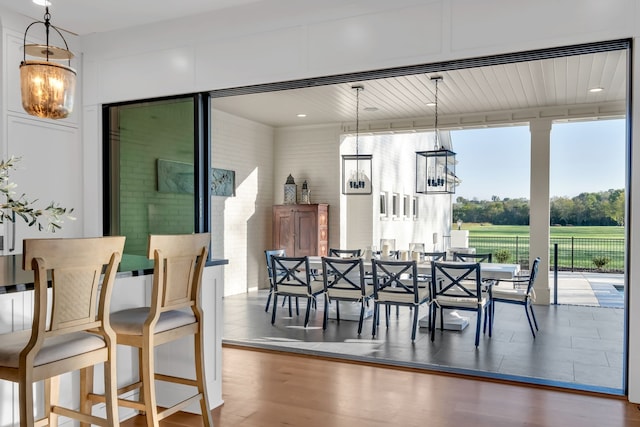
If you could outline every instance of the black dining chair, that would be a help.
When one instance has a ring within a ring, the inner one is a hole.
[[[328,318],[330,303],[336,301],[336,318],[339,323],[340,319],[340,301],[357,302],[360,304],[360,314],[358,328],[358,336],[362,331],[362,327],[364,318],[365,308],[373,294],[373,285],[366,285],[364,267],[362,258],[352,258],[346,259],[330,257],[323,257],[322,260],[325,296],[325,309],[324,314],[323,329],[326,329]]]
[[[385,305],[386,326],[389,326],[389,309],[391,305],[400,306],[407,306],[413,309],[413,318],[411,338],[415,342],[418,320],[419,306],[430,301],[430,293],[429,282],[418,282],[416,261],[372,260],[373,270],[374,296],[374,310],[372,334],[375,338],[379,319],[379,305]]]
[[[432,279],[431,291],[432,303],[437,309],[431,311],[430,325],[431,329],[431,341],[434,342],[437,316],[439,311],[440,317],[440,330],[444,329],[443,309],[451,309],[476,312],[476,324],[475,347],[479,346],[480,331],[483,312],[488,318],[490,338],[492,334],[491,301],[491,292],[484,293],[482,289],[488,285],[481,278],[480,263],[450,263],[437,261],[432,263],[432,278],[438,278],[438,281]]]
[[[512,280],[506,279],[501,279],[500,282],[513,283],[513,288],[508,289],[498,286],[494,286],[492,292],[492,301],[496,302],[523,305],[532,334],[535,339],[536,335],[534,329],[534,325],[536,331],[539,330],[532,303],[535,298],[534,285],[539,269],[540,257],[537,257],[534,261],[531,268],[529,276],[525,278],[519,277]],[[492,307],[492,318],[496,308]],[[526,288],[519,287],[523,284],[526,284]]]
[[[328,256],[330,257],[349,258],[356,258],[361,256],[361,249],[344,249],[330,248],[328,252]]]
[[[265,312],[268,312],[270,303],[272,296],[274,288],[273,279],[273,274],[271,260],[271,256],[285,256],[287,252],[283,249],[279,249],[275,250],[266,250],[265,253],[269,284],[270,286],[269,292],[267,300],[265,307]],[[293,315],[292,314],[291,301],[291,297],[288,298],[289,306],[289,316]],[[299,315],[299,303],[296,297],[296,314]],[[283,306],[287,303],[287,298],[285,298],[282,303]]]
[[[278,296],[293,297],[306,297],[307,301],[304,328],[308,324],[311,307],[317,296],[324,292],[324,282],[311,279],[308,256],[298,257],[272,256],[271,258],[274,282],[272,324],[275,324],[277,302]]]
[[[467,253],[453,252],[453,261],[470,262],[474,262],[481,263],[485,262],[492,263],[492,253],[477,253],[473,254]]]

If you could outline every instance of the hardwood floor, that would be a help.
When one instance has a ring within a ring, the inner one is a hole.
[[[621,398],[563,391],[483,380],[329,360],[290,354],[250,350],[225,346],[223,350],[223,390],[224,406],[213,410],[215,427],[241,426],[246,427],[294,426],[306,427],[435,426],[511,427],[516,425],[537,426],[590,427],[623,427],[640,426],[640,407]],[[202,426],[201,418],[197,415],[178,413],[159,423],[165,427]],[[146,425],[144,416],[138,416],[121,423],[122,427],[141,427]]]

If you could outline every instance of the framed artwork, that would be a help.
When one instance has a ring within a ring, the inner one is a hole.
[[[175,193],[194,194],[194,169],[193,164],[163,159],[157,159],[157,191],[165,193]]]
[[[231,170],[212,168],[211,171],[211,196],[235,196],[235,171]]]

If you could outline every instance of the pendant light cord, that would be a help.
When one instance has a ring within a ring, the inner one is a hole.
[[[435,150],[439,150],[440,148],[438,135],[439,137],[438,126],[438,83],[440,79],[441,78],[436,78],[435,81],[435,127],[434,125],[435,131],[435,147],[434,145]]]

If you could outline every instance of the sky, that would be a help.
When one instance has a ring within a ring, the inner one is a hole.
[[[583,192],[597,192],[625,188],[625,121],[621,119],[553,124],[551,135],[550,196],[574,197]],[[528,126],[508,127],[451,131],[453,151],[457,154],[456,175],[463,181],[456,189],[456,196],[467,199],[490,200],[494,195],[503,198],[529,198],[530,150],[530,135]]]

